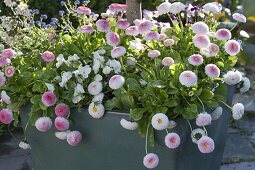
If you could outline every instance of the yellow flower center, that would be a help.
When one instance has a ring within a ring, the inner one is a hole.
[[[10,70],[9,68],[7,71],[8,74],[11,74],[12,72],[11,68]]]
[[[206,142],[202,145],[204,145],[204,147],[208,147],[210,145]]]
[[[96,106],[93,107],[93,112],[97,112],[98,108],[97,110]]]
[[[155,161],[152,159],[151,159],[149,160],[149,164],[151,164]]]
[[[157,120],[158,124],[162,124],[163,122],[163,120],[161,119],[159,119]]]

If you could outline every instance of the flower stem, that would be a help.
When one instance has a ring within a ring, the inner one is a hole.
[[[208,133],[204,125],[203,128],[206,134],[207,137]]]
[[[180,14],[178,14],[179,21],[180,23],[180,27],[183,28],[183,25],[182,20]]]
[[[219,101],[222,103],[231,110],[232,110],[232,106],[231,108],[229,105],[222,101]]]
[[[230,32],[233,31],[238,24],[238,22],[236,22],[234,26],[230,29]]]
[[[146,154],[148,154],[148,136],[150,125],[151,124],[148,124],[146,133],[146,137],[145,150]]]
[[[191,131],[192,133],[193,129],[189,121],[190,120],[185,119],[188,123]]]
[[[169,16],[170,23],[173,27],[174,25],[174,24],[171,17],[169,13],[167,13],[168,18]]]
[[[205,108],[203,103],[201,99],[195,94],[195,95],[200,102],[202,106],[203,110],[203,112],[205,112]]]
[[[19,143],[19,141],[11,131],[10,128],[10,123],[8,126],[8,131],[11,136]]]

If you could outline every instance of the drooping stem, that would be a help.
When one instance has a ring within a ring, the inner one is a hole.
[[[167,13],[168,18],[169,16],[170,23],[173,27],[174,25],[174,24],[171,17],[169,13]]]
[[[188,121],[190,120],[185,119],[188,123],[191,131],[192,133],[193,129],[190,122]]]
[[[236,22],[234,26],[230,29],[230,32],[233,31],[238,24],[238,22]]]
[[[232,106],[231,108],[229,105],[222,101],[218,101],[222,103],[231,110],[232,110]]]
[[[202,106],[203,110],[203,112],[205,112],[205,108],[203,103],[201,99],[195,94],[195,95],[200,102]]]
[[[148,136],[150,125],[151,124],[148,124],[146,134],[146,138],[145,147],[145,151],[147,155],[148,153]]]

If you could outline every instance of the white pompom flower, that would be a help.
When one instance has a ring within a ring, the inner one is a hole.
[[[166,129],[169,125],[169,120],[167,116],[165,114],[161,113],[159,113],[155,114],[152,118],[151,123],[154,129],[158,130],[162,130]]]
[[[236,103],[232,108],[232,117],[236,120],[237,120],[241,119],[244,113],[244,105],[241,103]]]
[[[62,140],[66,140],[67,139],[67,135],[72,131],[68,130],[67,131],[61,132],[55,132],[55,136],[59,139]]]
[[[166,2],[160,4],[157,8],[158,13],[159,15],[168,14],[166,13],[170,12],[171,2],[170,4],[167,0]]]
[[[223,112],[223,108],[220,106],[218,106],[211,114],[212,120],[216,120],[219,119]]]
[[[175,14],[175,15],[181,12],[182,11],[184,11],[186,7],[183,3],[179,2],[175,2],[171,4],[170,9],[170,13]]]
[[[111,54],[112,58],[118,58],[125,55],[126,53],[126,48],[122,46],[117,46],[119,47],[115,47],[111,50]]]
[[[180,74],[179,79],[180,83],[185,86],[188,87],[189,87],[193,86],[197,84],[197,76],[194,72],[187,70],[189,71],[184,71]]]
[[[224,46],[225,50],[228,54],[232,56],[236,56],[240,51],[241,48],[239,42],[238,42],[235,40],[228,40],[225,44]]]
[[[93,102],[97,102],[101,103],[103,101],[104,97],[104,93],[100,93],[96,95],[95,95],[92,100]]]
[[[251,86],[251,84],[249,78],[245,77],[242,77],[242,85],[240,89],[240,93],[242,94],[248,91],[249,91],[249,90]]]
[[[192,29],[193,31],[196,35],[200,35],[207,34],[209,32],[209,28],[208,25],[203,22],[199,21],[201,22],[197,22],[192,25]]]
[[[226,73],[223,77],[223,81],[228,85],[233,85],[237,84],[242,80],[242,76],[240,72],[236,70],[237,71],[228,71],[227,74]]]
[[[88,111],[91,116],[96,119],[97,119],[101,118],[104,114],[105,110],[104,106],[101,104],[95,104],[93,101],[89,106]]]
[[[121,88],[124,84],[125,82],[125,78],[123,76],[119,75],[115,75],[111,77],[109,81],[109,87],[114,90]]]
[[[210,12],[214,14],[216,14],[220,12],[220,10],[218,6],[214,3],[208,3],[204,5],[203,8],[205,11]]]
[[[214,64],[209,64],[205,66],[205,73],[206,73],[208,77],[213,78],[218,78],[220,75],[220,69]]]
[[[120,123],[123,128],[129,130],[136,130],[138,127],[138,123],[136,122],[127,121],[126,119],[121,119]]]
[[[102,92],[103,86],[101,81],[95,81],[91,82],[88,86],[88,90],[89,94],[94,95],[96,95]]]
[[[25,150],[27,149],[31,149],[31,146],[26,142],[22,141],[19,143],[19,147]]]

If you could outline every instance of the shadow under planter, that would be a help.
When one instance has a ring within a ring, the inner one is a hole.
[[[87,110],[83,109],[82,113],[72,109],[71,115],[75,122],[71,129],[79,130],[83,136],[82,142],[76,147],[70,146],[65,140],[63,141],[56,138],[54,133],[58,130],[54,128],[44,133],[37,131],[36,127],[28,126],[27,133],[27,139],[32,148],[31,153],[35,170],[122,170],[139,170],[146,169],[143,164],[143,158],[145,155],[145,139],[139,136],[137,131],[129,131],[122,128],[119,122],[123,118],[128,118],[125,115],[107,114],[101,119],[94,119],[89,115]],[[162,170],[219,170],[225,146],[228,122],[230,114],[230,110],[223,106],[223,115],[209,126],[207,128],[209,136],[215,141],[215,150],[209,154],[202,154],[198,149],[197,145],[191,141],[190,129],[187,122],[183,119],[176,119],[177,126],[172,130],[180,135],[181,143],[179,147],[175,149],[168,149],[164,143],[165,131],[155,131],[155,148],[149,147],[148,152],[156,153],[160,159],[158,167],[155,169]],[[22,109],[21,117],[24,126],[28,119],[27,114],[30,110],[30,104]],[[228,87],[227,103],[231,104],[234,91],[234,87]],[[191,121],[193,128],[196,126]]]

